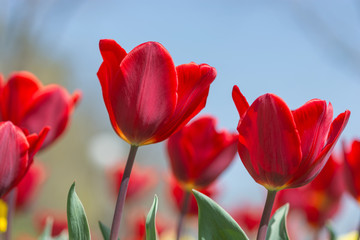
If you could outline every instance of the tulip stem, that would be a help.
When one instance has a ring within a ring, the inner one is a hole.
[[[12,229],[13,213],[15,209],[16,194],[17,189],[15,188],[9,192],[8,196],[6,201],[8,210],[7,215],[7,228],[5,234],[5,240],[11,240]]]
[[[131,145],[131,146],[128,158],[126,164],[121,183],[117,200],[113,219],[110,236],[110,240],[116,240],[118,239],[120,224],[122,214],[126,197],[127,190],[131,172],[135,158],[138,147],[139,146],[133,145]]]
[[[277,191],[272,191],[268,190],[266,201],[262,216],[258,232],[257,236],[257,240],[265,240],[268,227],[268,225],[272,209]]]
[[[185,193],[185,195],[182,202],[182,206],[178,222],[177,231],[176,239],[179,240],[181,235],[182,228],[184,220],[184,218],[186,215],[186,214],[188,211],[190,201],[191,193],[190,191],[186,190]]]

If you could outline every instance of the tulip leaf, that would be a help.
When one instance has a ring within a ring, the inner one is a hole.
[[[87,219],[84,208],[82,204],[75,191],[75,183],[73,183],[69,191],[67,202],[67,215],[68,223],[69,239],[72,240],[89,240],[91,239],[90,234],[90,232]]]
[[[289,204],[285,204],[285,205],[278,209],[274,214],[270,220],[267,232],[266,237],[267,240],[273,239],[282,240],[289,240],[289,239],[286,227],[286,219],[288,212],[289,208]]]
[[[196,199],[198,205],[199,213],[199,240],[215,240],[219,239],[224,240],[231,240],[235,239],[240,240],[248,240],[248,238],[244,232],[232,217],[223,209],[215,202],[211,199],[203,194],[193,189],[193,193]]]
[[[108,227],[100,221],[99,222],[99,227],[100,229],[104,240],[110,240],[111,231],[109,227]]]
[[[110,238],[110,232],[111,232],[110,228],[109,228],[100,221],[99,222],[99,227],[100,229],[104,240],[109,240]]]
[[[336,240],[337,238],[334,230],[331,224],[329,222],[327,225],[326,223],[326,228],[328,232],[330,240]]]
[[[156,225],[155,227],[156,214],[158,206],[158,198],[155,194],[153,203],[149,212],[146,219],[146,240],[156,240],[157,238]]]

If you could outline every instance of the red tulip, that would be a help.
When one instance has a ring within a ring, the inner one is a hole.
[[[32,200],[35,196],[39,188],[39,187],[44,181],[46,177],[46,174],[44,165],[39,162],[35,162],[30,168],[24,177],[19,183],[16,188],[16,200],[15,202],[16,206],[16,210],[21,210],[27,207]]]
[[[347,189],[352,196],[360,203],[360,141],[358,140],[353,140],[352,144],[350,149],[344,149],[344,160],[345,182]]]
[[[81,96],[80,92],[76,92],[71,96],[63,87],[53,84],[54,85],[43,86],[39,80],[31,73],[23,71],[24,72],[16,72],[11,75],[5,84],[0,77],[0,117],[1,121],[12,121],[13,123],[29,133],[38,133],[46,126],[50,127],[50,130],[43,144],[42,149],[49,145],[59,137],[65,129],[68,124],[70,115]]]
[[[290,212],[295,210],[300,211],[305,214],[308,223],[320,230],[337,212],[339,210],[341,198],[344,191],[344,187],[342,179],[342,164],[339,159],[334,158],[334,156],[331,156],[323,169],[315,179],[307,185],[296,189],[288,189],[278,192],[276,200],[276,206],[274,209],[280,207],[286,203],[290,203]]]
[[[180,212],[183,206],[183,201],[184,203],[186,193],[188,190],[183,188],[183,186],[178,183],[174,178],[171,178],[169,183],[170,185],[170,189],[171,197],[177,208],[179,212]],[[198,213],[198,208],[197,203],[195,197],[191,193],[190,200],[186,214],[189,215],[197,215]],[[200,190],[199,191],[209,197],[212,198],[217,194],[217,190],[213,183],[212,185],[209,186]]]
[[[233,93],[233,98],[240,116],[240,120],[238,125],[239,139],[238,151],[241,159],[246,168],[255,181],[264,186],[271,191],[275,191],[287,188],[293,188],[302,186],[314,179],[326,163],[339,137],[347,123],[351,112],[347,110],[340,114],[333,122],[333,109],[331,104],[327,105],[326,101],[314,99],[306,103],[301,107],[293,111],[291,111],[283,100],[274,94],[265,94],[256,99],[250,107],[237,86],[234,86]]]
[[[169,52],[158,42],[147,42],[135,47],[129,54],[113,40],[100,40],[100,50],[103,61],[97,74],[101,85],[105,104],[107,108],[112,126],[119,136],[130,144],[139,146],[163,141],[183,126],[205,106],[209,88],[216,75],[216,70],[208,65],[191,63],[175,66]]]
[[[129,185],[128,187],[126,199],[128,200],[139,195],[140,194],[145,192],[149,190],[155,186],[158,180],[156,176],[156,172],[152,169],[148,168],[142,168],[135,164],[134,164],[131,177],[129,181]],[[112,168],[109,172],[110,180],[114,188],[114,194],[118,194],[125,166],[123,165],[119,167],[117,166]]]
[[[22,130],[10,122],[8,121],[6,122],[0,122],[0,140],[1,144],[0,151],[0,162],[1,160],[0,169],[0,174],[1,178],[0,183],[0,197],[1,197],[8,192],[19,183],[26,173],[33,161],[33,158],[35,154],[40,148],[45,138],[49,128],[45,128],[40,131],[39,135],[33,134],[26,136]]]
[[[232,134],[224,130],[220,131],[215,131],[216,121],[213,117],[207,116],[198,119],[186,126],[170,137],[167,143],[167,147],[171,168],[177,180],[191,190],[193,188],[203,188],[209,185],[227,168],[234,158],[237,150],[238,138],[238,134]]]

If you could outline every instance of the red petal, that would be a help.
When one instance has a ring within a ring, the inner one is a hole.
[[[242,94],[239,89],[238,86],[234,85],[232,93],[232,97],[237,109],[240,116],[240,121],[244,116],[246,112],[249,107],[249,105],[246,99]]]
[[[182,127],[187,123],[205,107],[206,101],[211,83],[213,82],[216,76],[216,69],[206,64],[202,64],[198,65],[194,63],[190,63],[177,66],[176,69],[179,83],[178,92],[178,102],[174,113],[161,130],[161,132],[157,133],[155,141],[157,142],[162,141]]]
[[[0,197],[12,189],[22,178],[26,172],[28,168],[29,162],[28,149],[29,151],[29,145],[24,134],[21,129],[17,127],[8,121],[9,122],[0,122],[0,142],[2,143],[0,146],[0,162],[1,160],[0,169]]]
[[[360,173],[360,140],[354,140],[351,145],[351,149],[350,152],[344,149],[344,156],[345,162],[344,160],[345,180],[346,186],[348,190],[353,197],[359,201],[360,197],[360,177],[359,179]]]
[[[348,120],[350,116],[350,111],[347,110],[343,113],[342,113],[332,122],[328,136],[325,146],[317,157],[316,160],[307,165],[301,165],[301,167],[293,178],[294,179],[291,184],[291,187],[298,187],[304,185],[309,182],[313,180],[319,173],[326,163],[331,154],[332,151],[342,132],[347,124]]]
[[[149,42],[138,46],[131,51],[124,59],[121,63],[121,72],[118,72],[117,76],[109,81],[109,97],[111,104],[111,109],[114,113],[117,124],[128,140],[132,143],[141,145],[147,140],[151,138],[165,120],[166,121],[172,114],[177,103],[177,84],[175,68],[171,57],[167,51],[161,44],[154,42]]]
[[[297,132],[294,120],[291,112],[284,101],[275,95],[270,94],[266,94],[255,100],[248,110],[239,127],[239,153],[242,161],[248,171],[255,180],[266,187],[274,188],[283,187],[296,171],[301,161],[301,145],[299,136]]]
[[[5,86],[1,93],[1,121],[9,120],[18,125],[26,110],[29,103],[30,103],[33,96],[42,86],[41,82],[32,74],[24,71],[25,72],[18,72],[14,73],[10,76],[9,80]]]
[[[314,99],[306,103],[301,107],[293,111],[293,114],[297,129],[301,140],[302,154],[303,158],[302,161],[302,165],[309,165],[317,157],[324,146],[330,127],[333,117],[333,109],[331,104],[327,107],[326,101]]]
[[[28,206],[28,205],[33,199],[36,195],[40,186],[44,181],[46,177],[46,171],[44,165],[39,162],[34,162],[34,163],[24,177],[19,183],[16,188],[16,210],[20,210]]]
[[[120,64],[127,54],[125,50],[118,44],[113,40],[111,39],[103,39],[99,41],[99,46],[102,57],[104,61],[104,62],[108,62],[112,66],[110,67],[119,68]]]
[[[73,98],[66,90],[61,87],[54,85],[50,85],[45,87],[35,95],[31,104],[28,108],[22,120],[19,124],[22,127],[29,130],[30,133],[38,133],[46,126],[50,127],[50,131],[42,147],[43,148],[47,146],[53,142],[65,129],[68,124],[70,115],[72,112],[75,104],[79,98],[79,93],[76,93]]]

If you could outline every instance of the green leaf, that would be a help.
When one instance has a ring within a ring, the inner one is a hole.
[[[266,239],[269,240],[275,239],[280,240],[287,240],[289,239],[286,227],[286,219],[288,212],[289,208],[289,204],[285,204],[285,205],[278,209],[274,214],[270,220],[266,236]]]
[[[156,214],[158,206],[158,197],[155,195],[153,203],[149,212],[146,219],[146,240],[156,240],[157,238],[156,226],[155,225]]]
[[[110,228],[109,228],[100,221],[99,220],[99,225],[102,235],[104,239],[105,240],[110,240],[110,235],[111,231]]]
[[[248,238],[244,232],[232,217],[223,209],[216,203],[211,199],[203,194],[193,189],[193,193],[197,201],[199,212],[199,240],[235,240],[248,240]]]
[[[334,230],[331,224],[329,222],[327,225],[326,223],[326,228],[329,234],[330,240],[336,240],[337,238]]]
[[[90,234],[90,232],[84,208],[82,204],[75,191],[75,183],[73,183],[69,191],[67,202],[67,215],[68,223],[69,239],[72,240],[89,240],[91,239]]]

